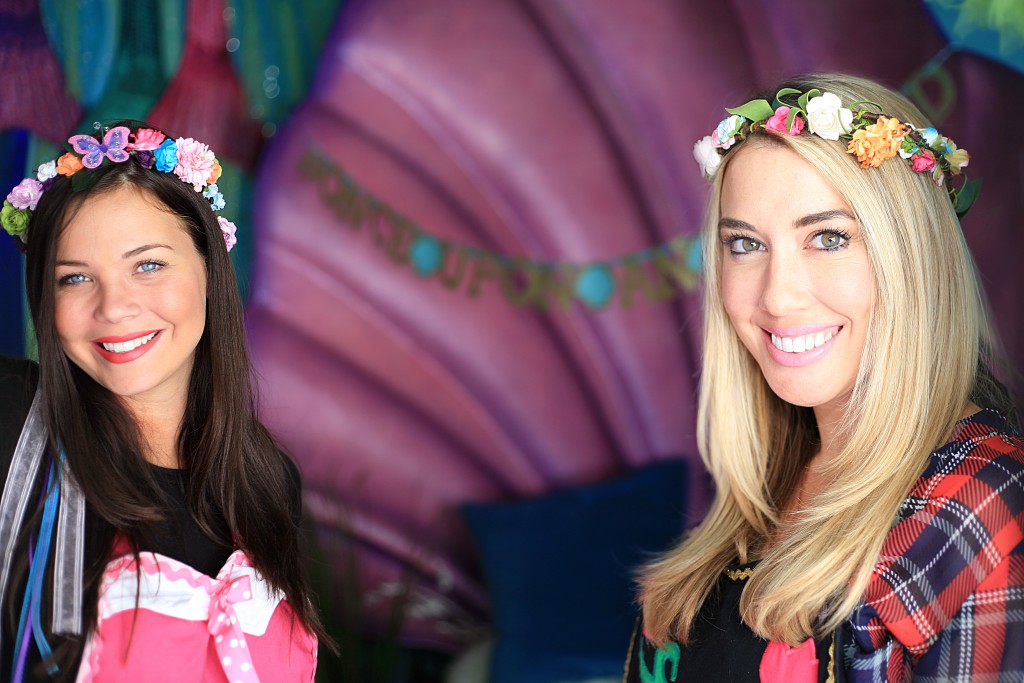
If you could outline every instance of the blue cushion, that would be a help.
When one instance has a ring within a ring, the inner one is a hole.
[[[572,488],[514,503],[466,504],[462,509],[476,542],[491,602],[497,639],[492,662],[490,683],[556,683],[602,676],[621,676],[637,612],[633,579],[637,568],[677,540],[683,529],[687,468],[683,460],[666,460],[611,481]]]

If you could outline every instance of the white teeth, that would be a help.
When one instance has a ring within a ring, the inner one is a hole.
[[[780,337],[774,334],[771,335],[772,344],[777,348],[787,353],[799,353],[811,350],[821,346],[832,338],[839,331],[839,327],[825,332],[820,332],[798,337]]]
[[[125,342],[111,343],[102,343],[103,348],[109,352],[118,353],[124,353],[135,349],[149,342],[158,334],[155,332],[146,336]]]

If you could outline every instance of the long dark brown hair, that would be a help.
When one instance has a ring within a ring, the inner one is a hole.
[[[98,587],[114,536],[118,531],[136,545],[166,513],[158,486],[143,456],[145,436],[119,398],[100,385],[66,358],[55,327],[55,262],[59,238],[76,211],[87,199],[128,185],[147,194],[166,210],[179,218],[206,265],[206,326],[194,355],[186,406],[176,445],[182,465],[187,471],[188,510],[200,529],[213,540],[243,549],[271,586],[285,593],[296,617],[312,633],[329,643],[302,572],[299,533],[293,520],[291,475],[275,441],[258,419],[245,334],[242,303],[219,225],[207,199],[173,174],[144,169],[133,159],[77,172],[90,174],[88,187],[75,190],[69,177],[59,176],[41,198],[31,218],[26,257],[26,289],[39,352],[39,386],[46,400],[43,409],[53,448],[62,445],[68,466],[83,490],[88,506],[87,555],[84,617],[87,630],[95,625]],[[66,641],[56,652],[63,673],[73,672],[85,639]],[[20,553],[19,578],[25,576],[27,553]],[[217,519],[225,519],[231,538],[223,538]]]

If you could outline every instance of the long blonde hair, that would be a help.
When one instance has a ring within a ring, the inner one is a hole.
[[[862,596],[898,508],[926,465],[931,452],[945,441],[975,389],[982,351],[990,342],[989,329],[973,263],[945,189],[934,186],[929,175],[914,173],[901,160],[890,160],[873,169],[862,169],[843,144],[812,135],[788,136],[763,135],[738,144],[784,144],[810,163],[853,209],[864,236],[876,289],[866,345],[843,425],[844,446],[823,472],[832,483],[795,515],[780,518],[780,512],[816,447],[817,431],[812,410],[785,403],[770,390],[758,366],[735,333],[724,310],[720,289],[721,244],[718,238],[721,187],[733,152],[724,157],[713,187],[703,231],[705,273],[703,363],[697,426],[699,451],[716,484],[716,495],[706,518],[680,545],[644,570],[640,582],[646,634],[657,644],[670,639],[688,643],[693,622],[727,562],[760,560],[739,604],[743,621],[762,637],[795,645],[812,635],[828,632],[848,618]],[[832,73],[795,78],[781,85],[805,91],[813,87],[839,95],[843,101],[877,102],[885,113],[922,128],[931,124],[902,96],[871,81]]]

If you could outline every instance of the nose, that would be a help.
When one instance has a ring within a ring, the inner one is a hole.
[[[810,294],[810,274],[807,270],[803,261],[797,254],[790,254],[783,251],[769,252],[767,265],[762,274],[763,279],[760,306],[765,312],[774,317],[785,317],[806,307]]]
[[[101,283],[97,289],[96,317],[103,322],[110,323],[117,323],[135,316],[140,309],[132,287],[127,283],[113,279]]]

